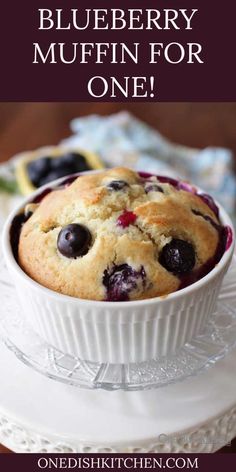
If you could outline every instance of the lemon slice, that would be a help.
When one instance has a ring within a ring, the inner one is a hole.
[[[24,195],[29,195],[37,189],[31,181],[29,177],[27,169],[27,165],[32,161],[45,156],[49,156],[52,158],[61,156],[69,152],[73,152],[78,153],[84,156],[87,163],[89,167],[93,170],[103,169],[104,167],[98,156],[94,153],[89,151],[76,148],[66,148],[58,146],[49,146],[40,148],[34,151],[24,152],[17,155],[18,162],[16,166],[16,178],[20,192]]]

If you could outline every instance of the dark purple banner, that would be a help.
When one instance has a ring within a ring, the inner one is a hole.
[[[1,72],[0,100],[11,101],[182,101],[236,101],[236,80],[235,55],[236,33],[235,23],[236,13],[236,3],[231,0],[216,2],[212,0],[144,0],[112,0],[88,1],[71,0],[65,1],[36,0],[20,2],[10,1],[2,3],[0,22],[0,50]]]
[[[220,471],[224,470],[228,472],[235,470],[235,454],[231,455],[219,454],[215,455],[207,454],[191,454],[187,455],[167,454],[111,454],[107,455],[103,454],[67,454],[63,455],[49,454],[44,455],[34,454],[20,454],[14,455],[2,454],[0,457],[0,468],[5,472],[15,470],[21,470],[25,472],[37,472],[45,470],[96,470],[100,471],[109,470],[119,471],[154,470],[159,471],[165,469],[175,471],[197,470],[201,472],[209,472],[209,470]]]

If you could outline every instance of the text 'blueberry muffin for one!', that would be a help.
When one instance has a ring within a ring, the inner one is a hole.
[[[38,204],[32,206],[34,211],[22,227],[19,243],[18,260],[22,268],[30,277],[44,286],[60,293],[84,299],[95,300],[120,301],[139,300],[166,295],[194,282],[211,270],[220,259],[224,251],[224,228],[220,225],[217,208],[209,196],[197,194],[195,189],[172,179],[140,174],[125,168],[116,168],[102,172],[81,176],[69,185],[51,192]]]

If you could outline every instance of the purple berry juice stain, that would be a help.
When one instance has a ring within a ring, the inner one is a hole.
[[[143,266],[140,267],[140,270],[135,270],[127,264],[123,264],[119,265],[115,265],[111,268],[104,271],[103,278],[103,284],[106,288],[107,296],[106,301],[129,301],[129,295],[131,292],[140,288],[140,286],[144,288],[146,283],[146,274],[145,270]]]

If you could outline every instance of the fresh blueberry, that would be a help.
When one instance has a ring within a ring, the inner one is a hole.
[[[75,168],[75,163],[73,162],[67,162],[64,160],[64,156],[58,156],[60,157],[56,157],[52,158],[51,163],[51,170],[56,171],[59,169],[67,168],[69,167],[74,170]]]
[[[69,163],[69,162],[74,163],[76,170],[74,171],[79,172],[83,172],[92,169],[90,165],[88,164],[86,159],[82,154],[73,152],[72,154],[72,152],[67,154],[64,157],[65,161]]]
[[[74,173],[86,171],[91,169],[83,155],[75,152],[71,152],[57,157],[43,157],[30,162],[27,167],[28,174],[30,179],[35,186],[39,187],[58,178],[69,175]]]
[[[126,187],[128,187],[128,186],[127,182],[126,182],[122,180],[114,180],[110,182],[107,186],[108,189],[111,190],[118,191],[122,190]]]
[[[51,170],[54,170],[52,171],[56,170],[61,167],[60,158],[58,157],[53,157],[51,160]]]
[[[40,186],[40,180],[44,177],[50,172],[51,168],[51,158],[49,157],[43,157],[32,161],[28,163],[27,168],[27,170],[29,177],[31,181],[36,187]]]
[[[62,228],[58,236],[57,243],[58,250],[61,254],[68,258],[74,258],[85,255],[88,251],[91,243],[91,234],[87,228],[79,224],[70,224]]]
[[[80,159],[84,162],[86,162],[85,157],[82,155],[77,153],[71,152],[69,152],[60,157],[62,163],[69,165],[73,165],[77,164],[78,159]]]
[[[127,264],[120,265],[115,265],[109,270],[104,270],[103,280],[103,284],[106,288],[107,294],[107,301],[129,301],[129,293],[133,291],[133,290],[137,290],[140,286],[144,288],[146,280],[146,274],[142,265],[139,271],[135,270]]]
[[[72,174],[73,172],[70,167],[63,167],[65,168],[60,168],[50,171],[46,176],[41,179],[40,180],[40,186],[44,185],[57,179],[68,175]]]
[[[164,193],[164,191],[161,186],[158,185],[154,183],[150,183],[145,186],[145,191],[146,193],[153,192],[159,192]]]
[[[70,167],[71,171],[71,173],[81,172],[89,170],[91,170],[91,168],[88,164],[84,156],[81,154],[73,152],[71,152],[52,159],[52,168],[55,169],[62,168],[66,168]]]
[[[184,274],[190,272],[193,268],[195,264],[195,252],[193,246],[189,242],[179,239],[172,239],[172,241],[164,246],[161,252],[159,259],[160,264],[164,267],[169,271],[175,274]]]

